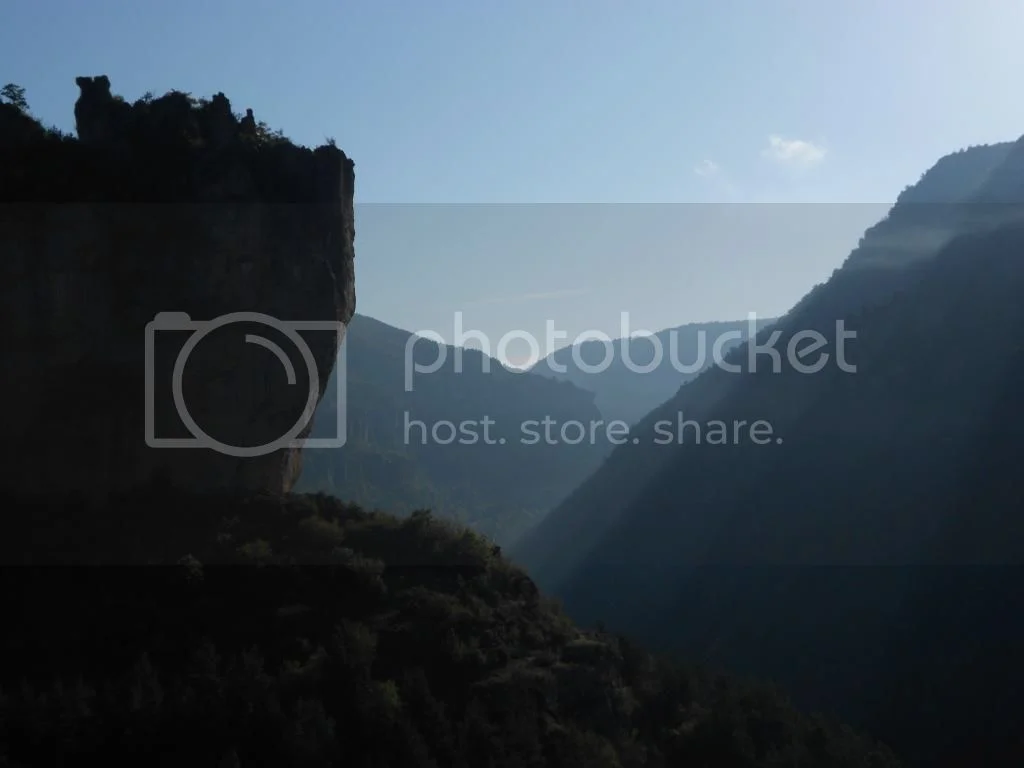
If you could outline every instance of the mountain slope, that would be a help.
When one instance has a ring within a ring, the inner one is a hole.
[[[708,764],[743,767],[896,768],[890,751],[820,717],[801,716],[777,693],[675,666],[646,654],[624,638],[579,630],[480,537],[419,513],[403,520],[368,512],[323,496],[198,496],[153,489],[89,509],[59,500],[7,501],[0,552],[4,568],[5,628],[0,644],[9,663],[0,670],[0,763],[15,768],[81,763],[87,757],[104,765],[318,766],[349,765],[406,768],[548,767],[629,768]],[[33,533],[42,519],[47,523],[44,543]],[[104,568],[60,568],[83,561]]]
[[[825,351],[835,354],[838,321],[843,320],[846,329],[857,332],[853,317],[869,315],[873,308],[889,304],[909,275],[902,267],[937,254],[949,235],[904,237],[900,233],[922,233],[930,225],[944,230],[953,218],[962,219],[994,210],[1007,214],[1007,205],[983,206],[965,202],[973,196],[978,197],[978,178],[990,179],[996,169],[1008,164],[1012,143],[963,150],[943,158],[914,185],[903,192],[886,218],[868,230],[840,269],[825,283],[815,286],[788,314],[757,336],[758,350],[770,342],[783,358],[787,343],[799,331],[817,329],[831,344]],[[544,584],[554,586],[582,559],[661,468],[669,464],[682,449],[675,440],[665,446],[656,439],[655,424],[666,421],[676,424],[680,414],[699,421],[711,419],[719,402],[727,402],[745,386],[747,377],[715,366],[682,387],[676,396],[648,414],[633,430],[640,442],[620,445],[599,469],[517,547],[514,555]],[[775,363],[763,350],[752,356],[749,344],[729,354],[731,364],[770,373]],[[1012,199],[1012,182],[998,182],[996,200]],[[784,398],[788,410],[803,408],[798,398]],[[857,354],[856,343],[847,345],[849,354]],[[758,396],[770,401],[770,389]]]
[[[680,386],[694,378],[720,355],[725,353],[751,335],[774,322],[775,318],[765,319],[687,324],[657,332],[652,340],[641,337],[613,340],[609,343],[591,340],[557,350],[534,365],[530,371],[543,376],[569,381],[581,388],[595,393],[595,403],[606,421],[620,420],[632,425],[676,393]],[[662,351],[660,361],[656,361],[658,348]]]
[[[579,484],[595,467],[607,448],[591,442],[546,444],[540,422],[547,417],[560,425],[572,421],[588,424],[602,418],[593,403],[593,395],[565,382],[558,382],[528,373],[511,371],[476,350],[462,350],[461,372],[456,370],[456,349],[444,346],[444,363],[431,373],[418,373],[411,378],[411,392],[406,388],[406,353],[412,334],[358,314],[348,328],[345,356],[347,441],[343,448],[306,450],[298,490],[326,492],[346,500],[400,514],[429,507],[438,515],[462,521],[503,544],[510,543]],[[322,435],[336,423],[336,385],[332,378],[315,416],[314,435]],[[412,359],[420,370],[430,370],[439,353],[437,344],[422,338],[412,346]]]
[[[862,242],[843,267],[779,322],[779,350],[799,331],[813,329],[835,342],[837,319],[857,335],[847,351],[857,373],[845,373],[832,361],[819,373],[805,374],[788,365],[775,374],[762,359],[754,372],[743,349],[733,357],[748,364],[742,375],[711,369],[638,427],[641,444],[622,448],[513,553],[583,621],[599,617],[661,646],[780,680],[803,702],[839,711],[877,732],[921,765],[1003,764],[1000,759],[1024,757],[1012,713],[1020,710],[1024,670],[1012,649],[1024,642],[1024,625],[1011,610],[1024,596],[1024,518],[1024,490],[1012,465],[1024,432],[1015,387],[1024,377],[1024,349],[1012,334],[1024,323],[1019,297],[1024,289],[1024,232],[1015,200],[1024,200],[1024,143],[1011,146],[978,188],[971,173],[960,204],[943,175],[940,195],[928,198],[928,174]],[[656,445],[651,438],[655,419],[673,419],[678,411],[700,421],[770,421],[776,438],[766,443]],[[940,237],[903,239],[894,235],[927,230],[927,222],[941,222],[949,231]],[[993,154],[987,149],[978,160],[985,167]],[[970,695],[970,712],[960,705]]]

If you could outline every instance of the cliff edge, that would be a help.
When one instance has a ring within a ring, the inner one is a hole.
[[[333,143],[312,150],[296,146],[256,121],[251,110],[237,118],[223,93],[203,101],[177,91],[131,104],[112,94],[108,77],[77,78],[81,94],[75,106],[77,137],[46,129],[18,106],[0,103],[0,315],[4,331],[3,440],[10,449],[0,471],[0,486],[19,493],[65,493],[106,496],[158,481],[190,489],[289,490],[300,470],[300,443],[334,367],[341,336],[354,311],[354,165]]]

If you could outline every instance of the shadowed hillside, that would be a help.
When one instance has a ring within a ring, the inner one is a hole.
[[[500,543],[509,544],[567,496],[597,466],[608,446],[591,442],[547,444],[542,422],[546,417],[559,426],[573,421],[586,425],[602,419],[591,394],[566,382],[557,382],[527,373],[511,371],[476,350],[462,350],[461,370],[457,370],[456,350],[422,338],[415,341],[408,362],[406,356],[412,334],[358,314],[350,325],[344,353],[346,445],[339,449],[309,449],[304,456],[299,490],[321,492],[400,515],[428,507],[437,515],[463,522]],[[337,419],[337,382],[333,377],[317,412],[313,435],[334,429]],[[445,362],[434,366],[440,354]]]
[[[1,644],[9,663],[0,673],[0,743],[8,766],[48,766],[97,759],[104,765],[369,766],[465,768],[535,765],[588,768],[692,765],[884,768],[898,765],[888,751],[825,719],[800,715],[776,692],[683,668],[652,657],[622,637],[579,630],[517,569],[505,562],[481,537],[420,513],[400,521],[322,496],[197,496],[156,489],[100,507],[58,501],[22,503],[9,498],[0,544],[6,612]],[[93,568],[66,568],[71,562],[95,564]]]
[[[1014,466],[1024,426],[1015,389],[1024,378],[1024,352],[1013,331],[1024,323],[1019,297],[1024,289],[1024,237],[1018,201],[1024,200],[1024,177],[1018,173],[1024,143],[955,154],[956,172],[927,175],[864,240],[830,282],[817,287],[758,341],[784,351],[795,333],[818,330],[835,356],[838,320],[856,337],[846,345],[852,372],[841,370],[835,357],[817,373],[806,373],[787,360],[777,372],[766,355],[751,364],[750,346],[730,356],[745,372],[708,371],[635,429],[641,445],[620,447],[599,471],[519,546],[514,555],[580,619],[629,628],[659,647],[780,681],[803,703],[842,713],[888,741],[914,765],[1015,765],[1024,755],[1016,723],[1024,672],[1015,650],[1024,642],[1024,625],[1012,607],[1024,596],[1024,489]],[[770,441],[656,443],[655,421],[675,419],[680,412],[701,423],[763,420],[773,427]],[[947,230],[941,237],[919,237],[937,221]],[[909,259],[906,233],[916,233]]]

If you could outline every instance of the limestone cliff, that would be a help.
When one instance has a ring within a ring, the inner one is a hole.
[[[0,470],[0,485],[19,492],[66,492],[107,495],[157,480],[199,490],[221,488],[287,491],[298,474],[301,450],[292,444],[263,455],[230,455],[210,449],[151,447],[149,438],[192,438],[173,396],[174,365],[196,325],[232,313],[259,313],[291,326],[304,321],[347,323],[354,312],[354,164],[334,144],[312,150],[296,146],[256,122],[250,110],[239,120],[223,93],[203,102],[179,92],[130,104],[111,94],[107,77],[77,78],[81,94],[75,106],[77,138],[46,129],[11,105],[0,105],[0,309],[4,333],[3,440],[9,450]],[[184,356],[180,396],[195,426],[225,446],[256,448],[286,434],[323,392],[335,363],[339,336],[328,331],[299,333],[310,354],[303,358],[294,337],[258,323],[232,322],[209,334]],[[299,376],[292,380],[271,346],[284,350]],[[149,326],[160,313],[168,313],[176,329]]]

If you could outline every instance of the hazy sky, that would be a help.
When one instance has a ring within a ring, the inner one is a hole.
[[[0,26],[0,80],[25,85],[33,112],[46,121],[71,129],[76,75],[107,74],[126,99],[176,88],[207,97],[218,90],[302,144],[332,138],[355,159],[357,175],[357,290],[359,311],[410,330],[432,328],[451,338],[455,312],[494,339],[517,327],[543,338],[546,319],[571,336],[591,328],[617,335],[620,311],[630,311],[633,328],[657,329],[690,321],[782,313],[840,263],[866,225],[940,156],[963,146],[1018,138],[1024,130],[1020,75],[1024,70],[1024,4],[1016,0],[829,0],[650,0],[629,4],[611,0],[473,0],[395,3],[330,0],[6,1]]]

